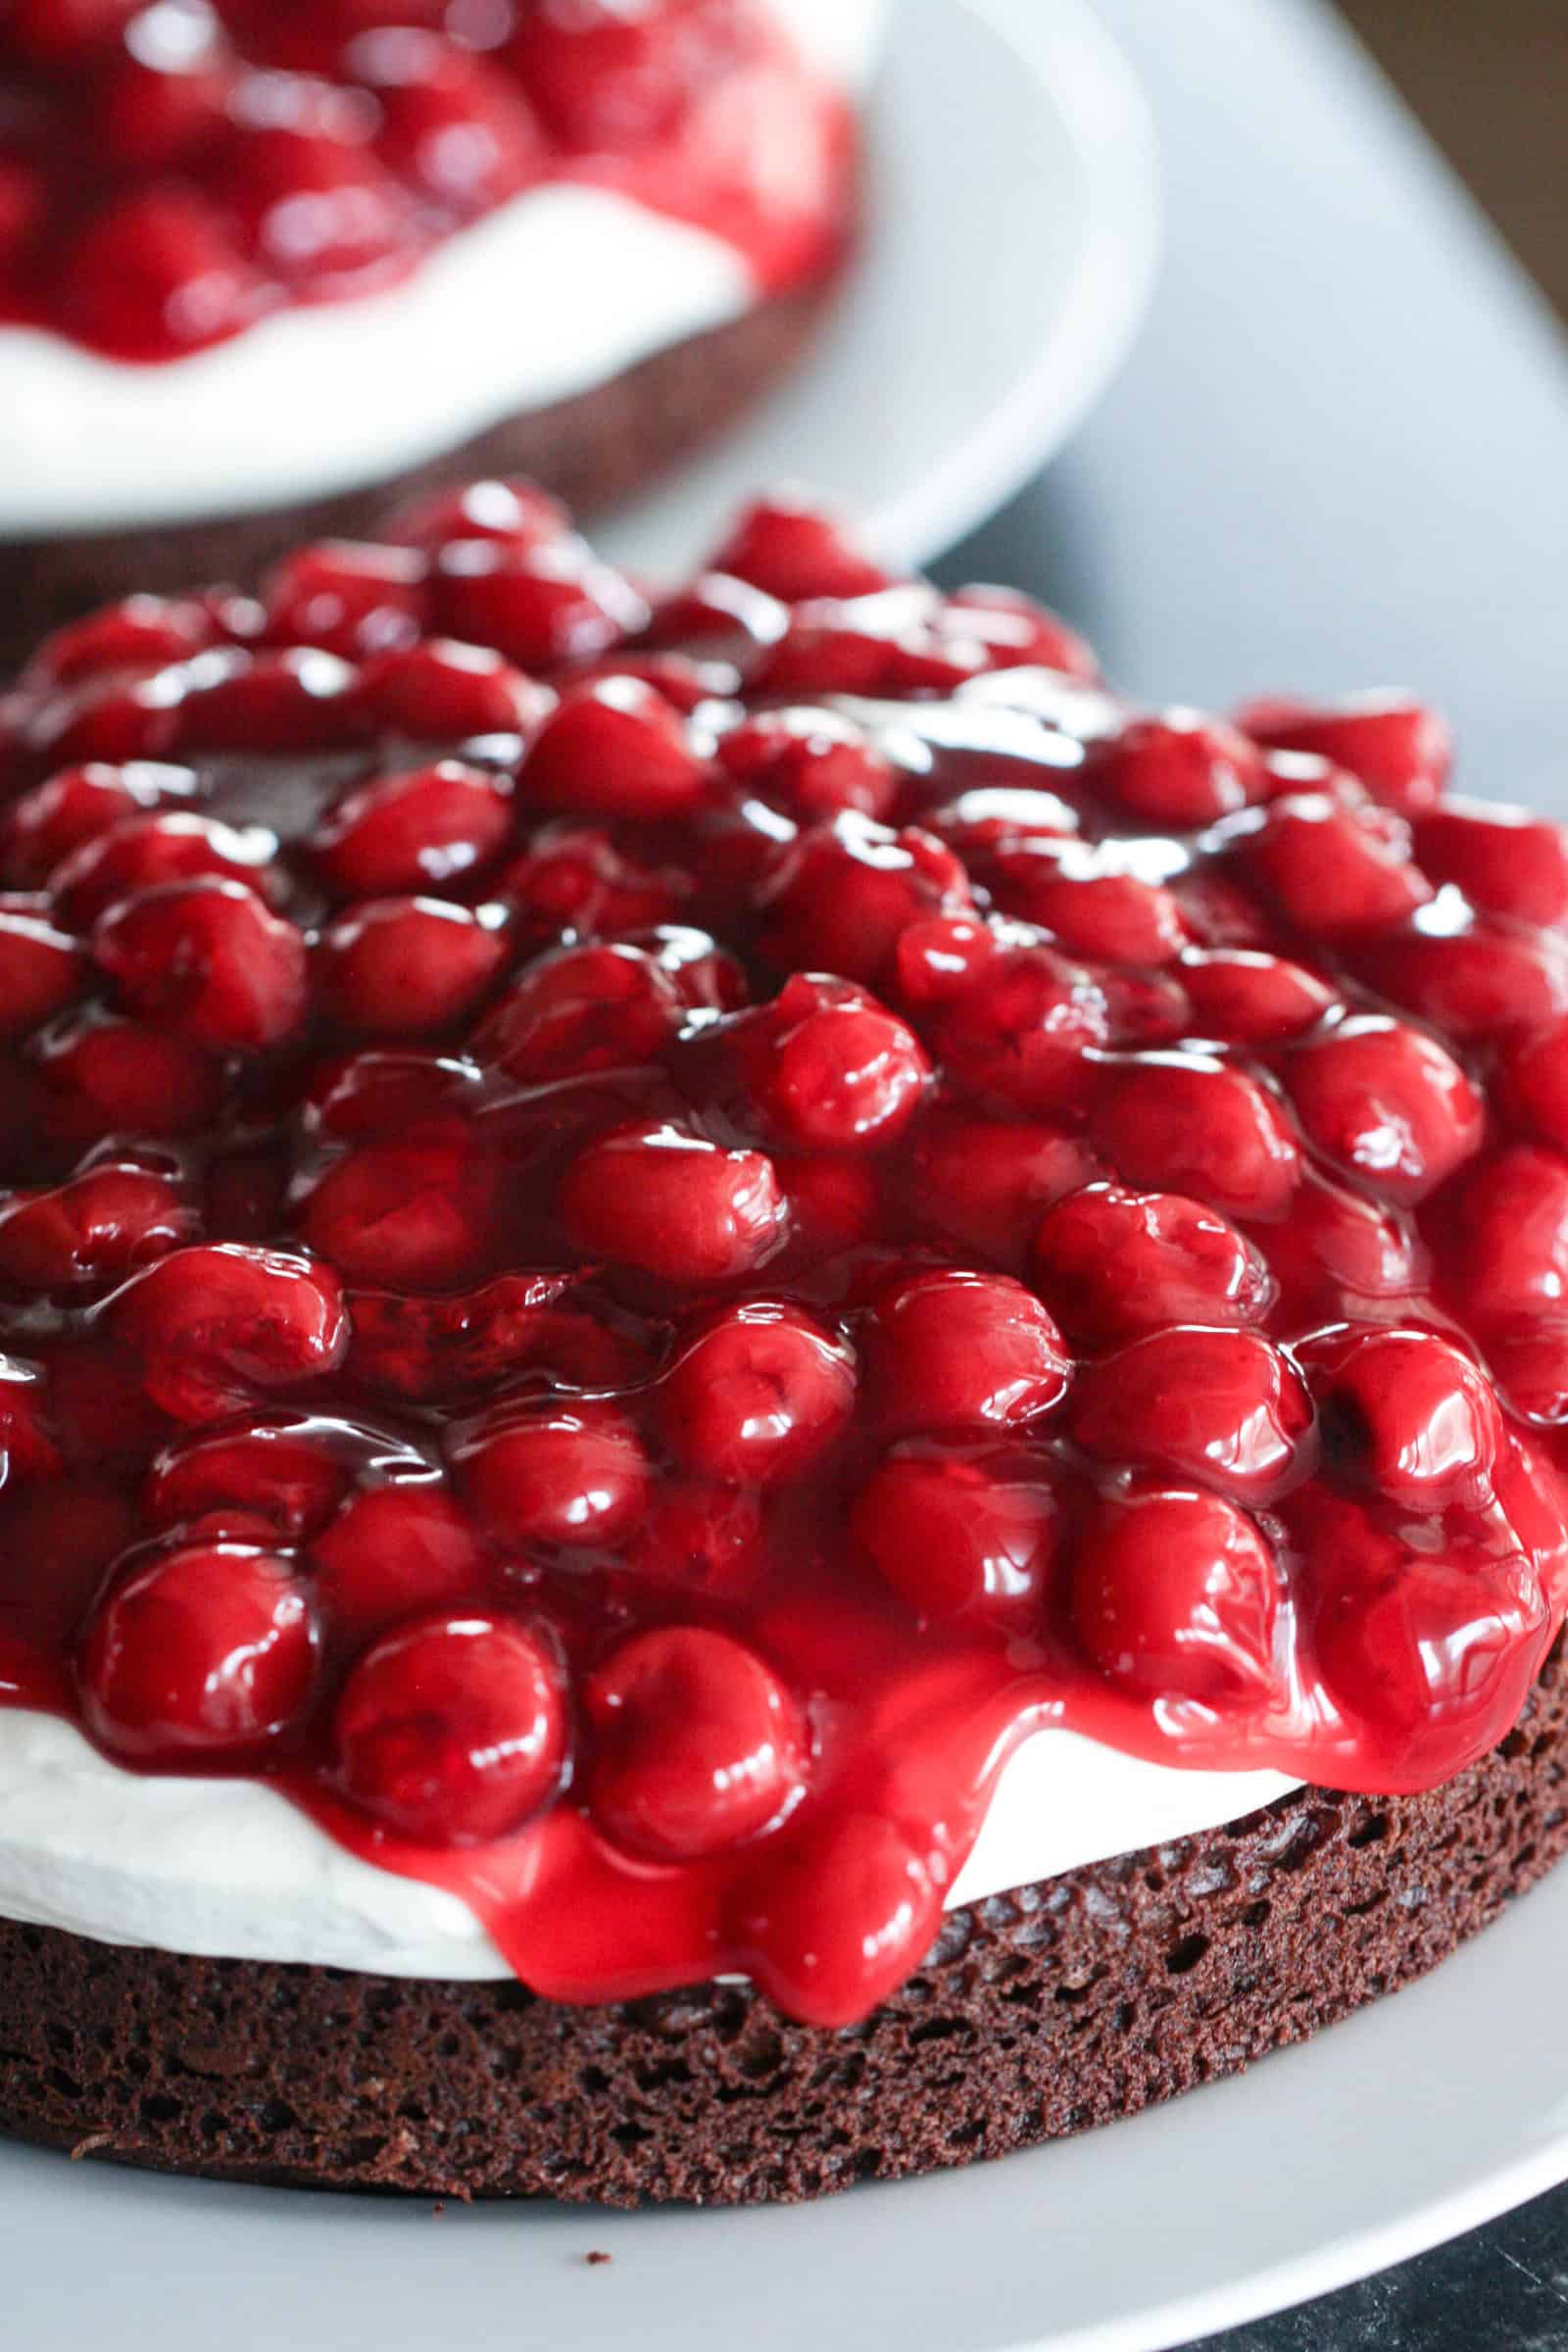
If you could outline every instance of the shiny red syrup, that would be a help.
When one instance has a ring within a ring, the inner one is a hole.
[[[853,226],[857,136],[849,106],[821,82],[759,0],[12,0],[0,15],[0,320],[45,327],[122,362],[168,362],[226,340],[281,309],[371,293],[405,279],[444,241],[524,192],[554,184],[597,185],[726,240],[765,293],[805,283],[832,269]]]
[[[1017,594],[891,580],[807,510],[759,505],[702,574],[664,599],[597,560],[539,491],[491,481],[396,517],[381,544],[303,548],[251,597],[132,598],[49,639],[0,708],[0,981],[8,1113],[0,1139],[0,1693],[68,1715],[126,1770],[262,1776],[361,1855],[463,1896],[529,1985],[597,2001],[743,1970],[799,2018],[853,2021],[919,1965],[1009,1752],[1054,1725],[1174,1766],[1268,1767],[1369,1793],[1436,1785],[1487,1751],[1513,1724],[1568,1605],[1563,1472],[1568,1374],[1568,843],[1520,811],[1449,797],[1441,724],[1404,698],[1253,707],[1233,722],[1117,701],[1069,628]]]

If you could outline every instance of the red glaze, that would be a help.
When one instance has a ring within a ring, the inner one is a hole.
[[[502,7],[446,30],[411,24],[417,11],[385,3],[280,9],[251,0],[220,0],[200,13],[21,0],[0,19],[0,320],[48,327],[123,362],[169,362],[231,337],[282,308],[372,293],[409,276],[448,238],[523,191],[556,184],[602,186],[735,246],[763,292],[820,276],[842,252],[853,221],[857,144],[853,117],[755,0],[643,0],[635,11],[596,0],[566,10]],[[423,571],[385,549],[374,567],[306,553],[274,575],[267,599],[273,635],[360,656],[411,641],[421,630]],[[883,577],[834,545],[829,525],[763,510],[735,555],[766,577],[824,583],[792,594],[858,594]]]
[[[271,1781],[354,1851],[466,1899],[529,1984],[568,2000],[609,2000],[741,1968],[801,2018],[850,2022],[918,1965],[1011,1748],[1054,1725],[1171,1765],[1276,1768],[1366,1792],[1433,1785],[1507,1732],[1568,1601],[1568,973],[1556,831],[1443,799],[1415,707],[1331,721],[1335,767],[1193,715],[1124,712],[1066,633],[1017,601],[891,588],[819,517],[762,506],[688,594],[658,606],[571,542],[559,510],[523,485],[484,484],[423,508],[384,547],[305,553],[279,567],[262,619],[232,600],[134,600],[47,643],[0,713],[0,1054],[15,1109],[0,1144],[0,1698],[63,1711],[132,1770],[242,1772]],[[767,680],[782,647],[801,672],[904,697],[777,710]],[[683,654],[725,674],[721,698],[679,692]]]

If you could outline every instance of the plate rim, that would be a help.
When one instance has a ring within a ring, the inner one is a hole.
[[[1021,57],[1051,97],[1090,190],[1082,220],[1087,233],[1070,299],[1036,358],[947,466],[881,508],[870,520],[870,530],[888,554],[922,564],[947,550],[990,518],[1068,441],[1115,376],[1134,345],[1152,298],[1165,240],[1161,169],[1153,117],[1132,68],[1088,0],[946,0],[947,7],[976,19]],[[1041,414],[1052,419],[1042,437]]]
[[[1120,368],[1151,304],[1165,240],[1160,167],[1152,117],[1133,70],[1088,0],[899,0],[906,39],[912,27],[920,43],[903,52],[925,65],[947,42],[991,52],[992,71],[1010,71],[1029,92],[1071,174],[1074,190],[1062,292],[1007,363],[1007,377],[994,398],[977,393],[961,421],[949,420],[944,447],[917,451],[893,481],[872,482],[858,501],[853,483],[835,479],[831,457],[815,486],[827,504],[845,513],[861,543],[890,563],[917,568],[987,520],[1059,451]],[[913,235],[895,201],[872,222],[867,251],[852,269],[813,350],[734,426],[676,471],[595,520],[595,541],[612,559],[657,576],[689,564],[726,523],[734,506],[770,481],[813,485],[808,435],[821,419],[796,410],[814,382],[845,375],[858,394],[872,358],[855,341],[883,269],[907,269]],[[866,105],[873,189],[898,155],[897,186],[908,189],[909,160],[898,142],[901,57],[897,31]]]

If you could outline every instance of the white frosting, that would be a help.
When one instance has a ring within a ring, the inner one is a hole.
[[[117,363],[42,329],[0,326],[0,538],[172,521],[289,504],[392,476],[515,414],[586,391],[662,348],[735,318],[756,301],[756,286],[741,254],[714,234],[660,217],[612,192],[553,185],[525,193],[439,247],[407,282],[376,297],[282,312],[230,342],[181,361],[142,368]],[[857,86],[869,68],[889,0],[771,0],[805,49],[842,86]]]
[[[73,1726],[43,1714],[0,1708],[0,1916],[112,1942],[227,1958],[317,1964],[396,1976],[467,1981],[505,1976],[506,1964],[476,1918],[451,1893],[378,1869],[342,1849],[275,1790],[248,1782],[146,1777],[124,1772],[100,1755]],[[1205,1773],[1138,1762],[1070,1734],[1047,1730],[1026,1742],[1004,1772],[980,1838],[950,1895],[950,1908],[1118,1853],[1216,1826],[1265,1804],[1298,1785],[1273,1773]]]

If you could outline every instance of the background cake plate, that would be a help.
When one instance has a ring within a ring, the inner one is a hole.
[[[1006,499],[1070,434],[1123,358],[1151,295],[1158,248],[1157,168],[1148,116],[1134,77],[1082,0],[898,0],[874,102],[867,238],[844,296],[807,365],[738,428],[662,489],[596,526],[595,538],[611,556],[659,573],[681,573],[759,485],[803,481],[857,517],[867,542],[892,559],[918,563],[960,536]]]

